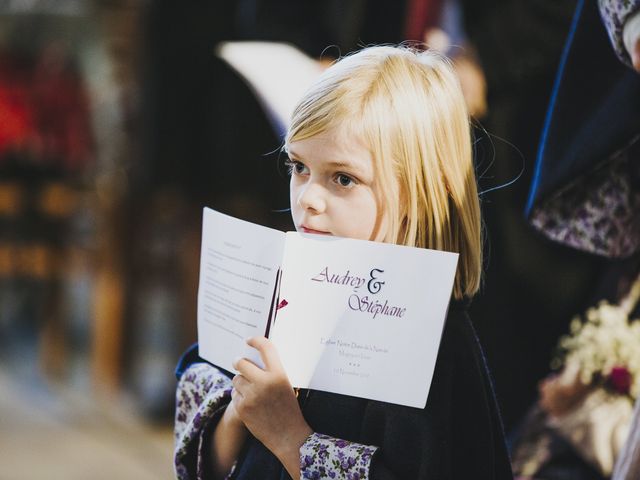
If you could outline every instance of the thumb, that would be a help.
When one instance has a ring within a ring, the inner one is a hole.
[[[259,337],[252,337],[247,340],[248,345],[258,350],[267,370],[272,371],[281,371],[283,370],[277,350],[273,343],[268,338],[257,336]]]

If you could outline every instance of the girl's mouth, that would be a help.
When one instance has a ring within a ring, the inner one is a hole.
[[[315,230],[302,225],[301,227],[300,225],[300,230],[304,233],[312,234],[325,235],[330,235],[330,232]]]

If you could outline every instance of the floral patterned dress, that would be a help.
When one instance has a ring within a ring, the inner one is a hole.
[[[184,460],[188,459],[190,446],[196,443],[196,476],[198,480],[207,478],[206,463],[207,436],[213,432],[206,424],[213,424],[221,415],[229,401],[232,387],[230,379],[215,367],[205,363],[194,363],[181,376],[178,387],[175,424],[175,470],[178,479],[185,480],[192,478]],[[301,478],[310,479],[363,480],[369,478],[370,463],[377,447],[358,444],[314,432],[307,439],[300,450],[300,468]],[[232,478],[233,468],[227,477]]]
[[[304,479],[392,480],[407,479],[418,480],[472,478],[476,480],[511,480],[512,475],[497,403],[483,353],[463,302],[452,302],[442,335],[438,356],[425,408],[415,408],[314,390],[301,390],[298,399],[302,413],[313,432],[299,449],[300,477]],[[178,379],[175,424],[175,470],[177,478],[183,480],[208,479],[212,474],[211,458],[213,433],[229,402],[232,385],[229,374],[201,360],[195,345],[182,357],[176,372]],[[277,457],[252,435],[248,435],[228,478],[242,480],[284,480],[290,478]],[[412,372],[399,372],[410,381]]]

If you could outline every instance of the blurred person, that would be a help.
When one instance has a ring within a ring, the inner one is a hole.
[[[482,1],[460,0],[466,36],[473,47],[486,81],[486,114],[476,125],[474,145],[486,232],[486,253],[485,284],[470,309],[496,380],[496,388],[507,432],[515,427],[536,397],[538,380],[548,373],[548,361],[558,336],[563,333],[570,317],[587,301],[593,290],[593,281],[602,269],[601,260],[551,242],[532,231],[523,214],[535,166],[536,152],[554,77],[575,7],[575,0],[488,0]],[[507,188],[495,188],[508,183]],[[554,294],[554,302],[547,301]]]
[[[531,190],[527,212],[533,226],[550,239],[607,259],[605,273],[593,283],[598,286],[592,303],[605,299],[625,310],[630,325],[638,321],[637,297],[640,290],[639,268],[640,236],[640,166],[638,162],[640,131],[640,76],[614,61],[601,28],[595,4],[580,1],[578,5],[559,69],[542,136],[536,173]],[[628,397],[603,394],[597,381],[585,382],[581,371],[565,366],[561,373],[549,376],[539,384],[539,400],[527,417],[515,445],[514,470],[526,477],[563,478],[580,473],[581,478],[610,478],[617,457],[618,466],[613,478],[637,478],[640,473],[638,447],[631,444],[622,449],[632,418],[632,403]],[[635,29],[640,2],[600,0],[600,13],[618,58],[629,67],[634,66],[638,33]],[[607,303],[591,310],[588,324],[606,313]],[[603,338],[614,335],[613,327],[605,323],[599,329]],[[619,354],[617,350],[602,353],[610,359]],[[591,75],[595,64],[599,65],[602,75]],[[582,329],[577,325],[571,329],[576,337]],[[621,364],[614,373],[618,374],[629,367]],[[631,387],[637,384],[631,368]],[[605,381],[612,372],[604,372],[600,375]],[[587,350],[580,355],[594,355]],[[637,432],[628,437],[633,442]]]

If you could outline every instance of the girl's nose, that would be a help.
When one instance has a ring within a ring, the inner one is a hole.
[[[300,190],[297,201],[299,206],[306,210],[310,210],[316,213],[320,213],[324,211],[326,207],[325,195],[321,186],[314,183],[309,183]]]

